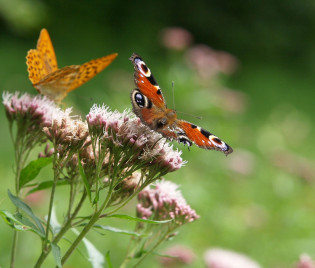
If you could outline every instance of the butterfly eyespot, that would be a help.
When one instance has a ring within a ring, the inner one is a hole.
[[[134,95],[134,99],[137,104],[140,108],[143,108],[145,104],[145,100],[143,95],[141,93],[137,93]]]

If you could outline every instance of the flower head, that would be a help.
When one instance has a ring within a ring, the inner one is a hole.
[[[190,248],[180,245],[175,245],[163,252],[163,254],[167,255],[172,257],[162,257],[161,256],[160,261],[164,268],[165,267],[170,267],[168,268],[175,267],[181,267],[185,265],[191,265],[196,258],[196,256],[194,252]]]
[[[170,49],[177,50],[182,50],[186,48],[192,43],[193,39],[193,38],[190,32],[185,29],[178,27],[169,27],[171,28],[167,28],[162,31],[161,38],[162,44],[166,47]]]
[[[185,223],[191,222],[199,218],[195,211],[189,206],[179,190],[178,189],[179,186],[172,182],[163,180],[155,184],[157,185],[153,188],[148,187],[139,193],[138,197],[139,203],[137,207],[137,213],[139,217],[146,219],[148,218],[156,220],[160,220],[173,219],[173,223],[177,226],[181,225]]]
[[[58,153],[63,156],[70,152],[74,153],[78,151],[85,145],[86,146],[89,141],[89,134],[88,130],[87,123],[78,118],[76,119],[70,117],[71,108],[64,111],[60,110],[59,112],[54,114],[52,118],[52,124],[48,127],[44,127],[43,131],[47,136],[50,141],[52,141]]]
[[[167,144],[165,139],[158,133],[153,131],[149,128],[141,123],[140,119],[134,117],[128,110],[121,113],[117,111],[112,111],[106,106],[100,106],[94,105],[87,116],[87,122],[92,141],[94,147],[99,149],[97,158],[101,156],[105,159],[106,157],[111,158],[109,155],[113,155],[120,158],[115,160],[120,167],[122,172],[130,172],[130,168],[138,169],[148,168],[161,176],[169,172],[179,169],[184,163],[180,156],[181,152],[174,151],[171,146]]]
[[[13,93],[4,92],[2,96],[7,118],[10,124],[10,128],[12,132],[13,123],[15,123],[17,127],[16,135],[15,139],[23,140],[23,148],[31,149],[36,144],[45,142],[47,139],[43,132],[43,127],[47,127],[51,126],[52,122],[53,115],[60,112],[60,109],[55,105],[56,104],[42,95],[32,96],[26,93],[22,94],[22,96],[19,92]]]
[[[235,268],[258,268],[262,267],[259,264],[252,260],[248,257],[242,254],[233,251],[217,248],[213,248],[208,250],[207,250],[205,254],[204,253],[204,258],[206,265],[206,267],[211,268],[220,268],[224,267]]]
[[[13,94],[12,93],[4,92],[2,96],[7,116],[10,121],[18,120],[16,121],[24,120],[28,120],[32,122],[34,128],[40,128],[51,125],[52,121],[52,115],[58,111],[59,109],[54,102],[42,95],[32,96],[26,93],[21,95],[17,92]]]
[[[309,255],[305,254],[302,254],[300,257],[300,259],[297,265],[296,264],[296,268],[315,268],[315,264],[313,260],[311,259]]]

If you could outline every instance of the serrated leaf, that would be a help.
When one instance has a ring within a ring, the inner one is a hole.
[[[78,163],[80,175],[83,181],[85,188],[87,192],[88,197],[90,201],[91,202],[92,202],[91,197],[91,191],[90,186],[89,184],[83,168],[79,157],[78,155]]]
[[[106,256],[106,262],[108,266],[108,268],[113,268],[110,257],[110,251],[107,251]]]
[[[53,183],[53,181],[49,180],[50,181],[45,181],[40,183],[39,185],[38,183],[38,186],[30,190],[27,194],[28,195],[38,191],[47,189],[52,187]],[[56,186],[68,185],[70,183],[66,180],[59,180],[56,182]]]
[[[61,259],[61,255],[59,246],[53,243],[51,243],[52,252],[56,263],[57,265],[57,267],[62,268]]]
[[[37,234],[41,237],[43,238],[45,237],[42,233],[35,225],[22,215],[23,214],[18,213],[14,215],[13,214],[9,212],[4,210],[0,210],[0,214],[6,223],[11,227],[19,231],[31,231]]]
[[[22,169],[20,177],[20,188],[21,188],[26,184],[36,178],[39,173],[41,170],[43,168],[52,162],[52,158],[48,157],[50,158],[39,158],[35,160],[30,162],[27,166]]]
[[[107,231],[123,234],[135,236],[141,237],[139,236],[145,236],[147,235],[142,235],[139,233],[132,231],[127,230],[119,229],[115,227],[110,226],[106,226],[97,224],[93,226],[96,228],[97,228]]]
[[[9,189],[8,191],[8,195],[13,204],[18,208],[27,214],[36,224],[42,234],[45,235],[45,231],[41,223],[39,218],[33,213],[31,208],[25,203],[11,193]]]
[[[172,221],[173,220],[168,220],[158,221],[143,219],[135,217],[129,216],[130,215],[116,214],[112,214],[114,215],[105,216],[109,218],[111,217],[116,218],[125,219],[138,222],[141,222],[153,224],[162,224],[167,223]]]

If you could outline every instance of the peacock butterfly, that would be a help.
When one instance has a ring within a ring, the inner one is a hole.
[[[151,129],[160,133],[166,138],[172,140],[176,140],[180,143],[190,146],[194,143],[199,147],[205,149],[222,151],[226,156],[234,151],[232,148],[213,134],[202,128],[186,121],[177,118],[177,115],[175,110],[167,108],[163,95],[159,86],[150,70],[140,56],[134,53],[130,58],[134,66],[135,71],[134,76],[135,85],[138,87],[131,92],[131,99],[133,107],[133,111],[145,125],[149,126]]]

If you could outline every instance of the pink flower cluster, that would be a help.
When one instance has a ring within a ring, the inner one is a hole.
[[[38,95],[34,97],[26,93],[21,95],[17,92],[13,94],[12,93],[4,92],[2,96],[6,114],[10,122],[17,120],[17,121],[28,120],[32,121],[34,128],[41,128],[45,126],[50,126],[52,122],[52,118],[53,114],[57,113],[61,110],[55,105],[55,103],[44,96]]]
[[[195,211],[189,206],[178,189],[179,186],[172,182],[163,180],[155,184],[157,185],[153,188],[148,187],[138,194],[138,198],[139,202],[137,206],[137,213],[139,217],[146,219],[160,220],[173,219],[173,223],[177,226],[181,225],[185,223],[191,222],[199,218]]]
[[[140,119],[134,117],[130,112],[126,111],[120,113],[117,111],[112,111],[106,106],[100,106],[94,105],[87,116],[87,121],[90,134],[92,138],[96,136],[104,146],[118,150],[122,150],[121,154],[122,158],[121,163],[125,163],[127,168],[127,163],[135,163],[142,164],[146,163],[146,166],[156,167],[156,170],[162,174],[174,171],[182,167],[185,163],[180,156],[181,152],[173,150],[173,147],[167,143],[165,139],[158,133],[153,131],[149,128],[141,123]]]

